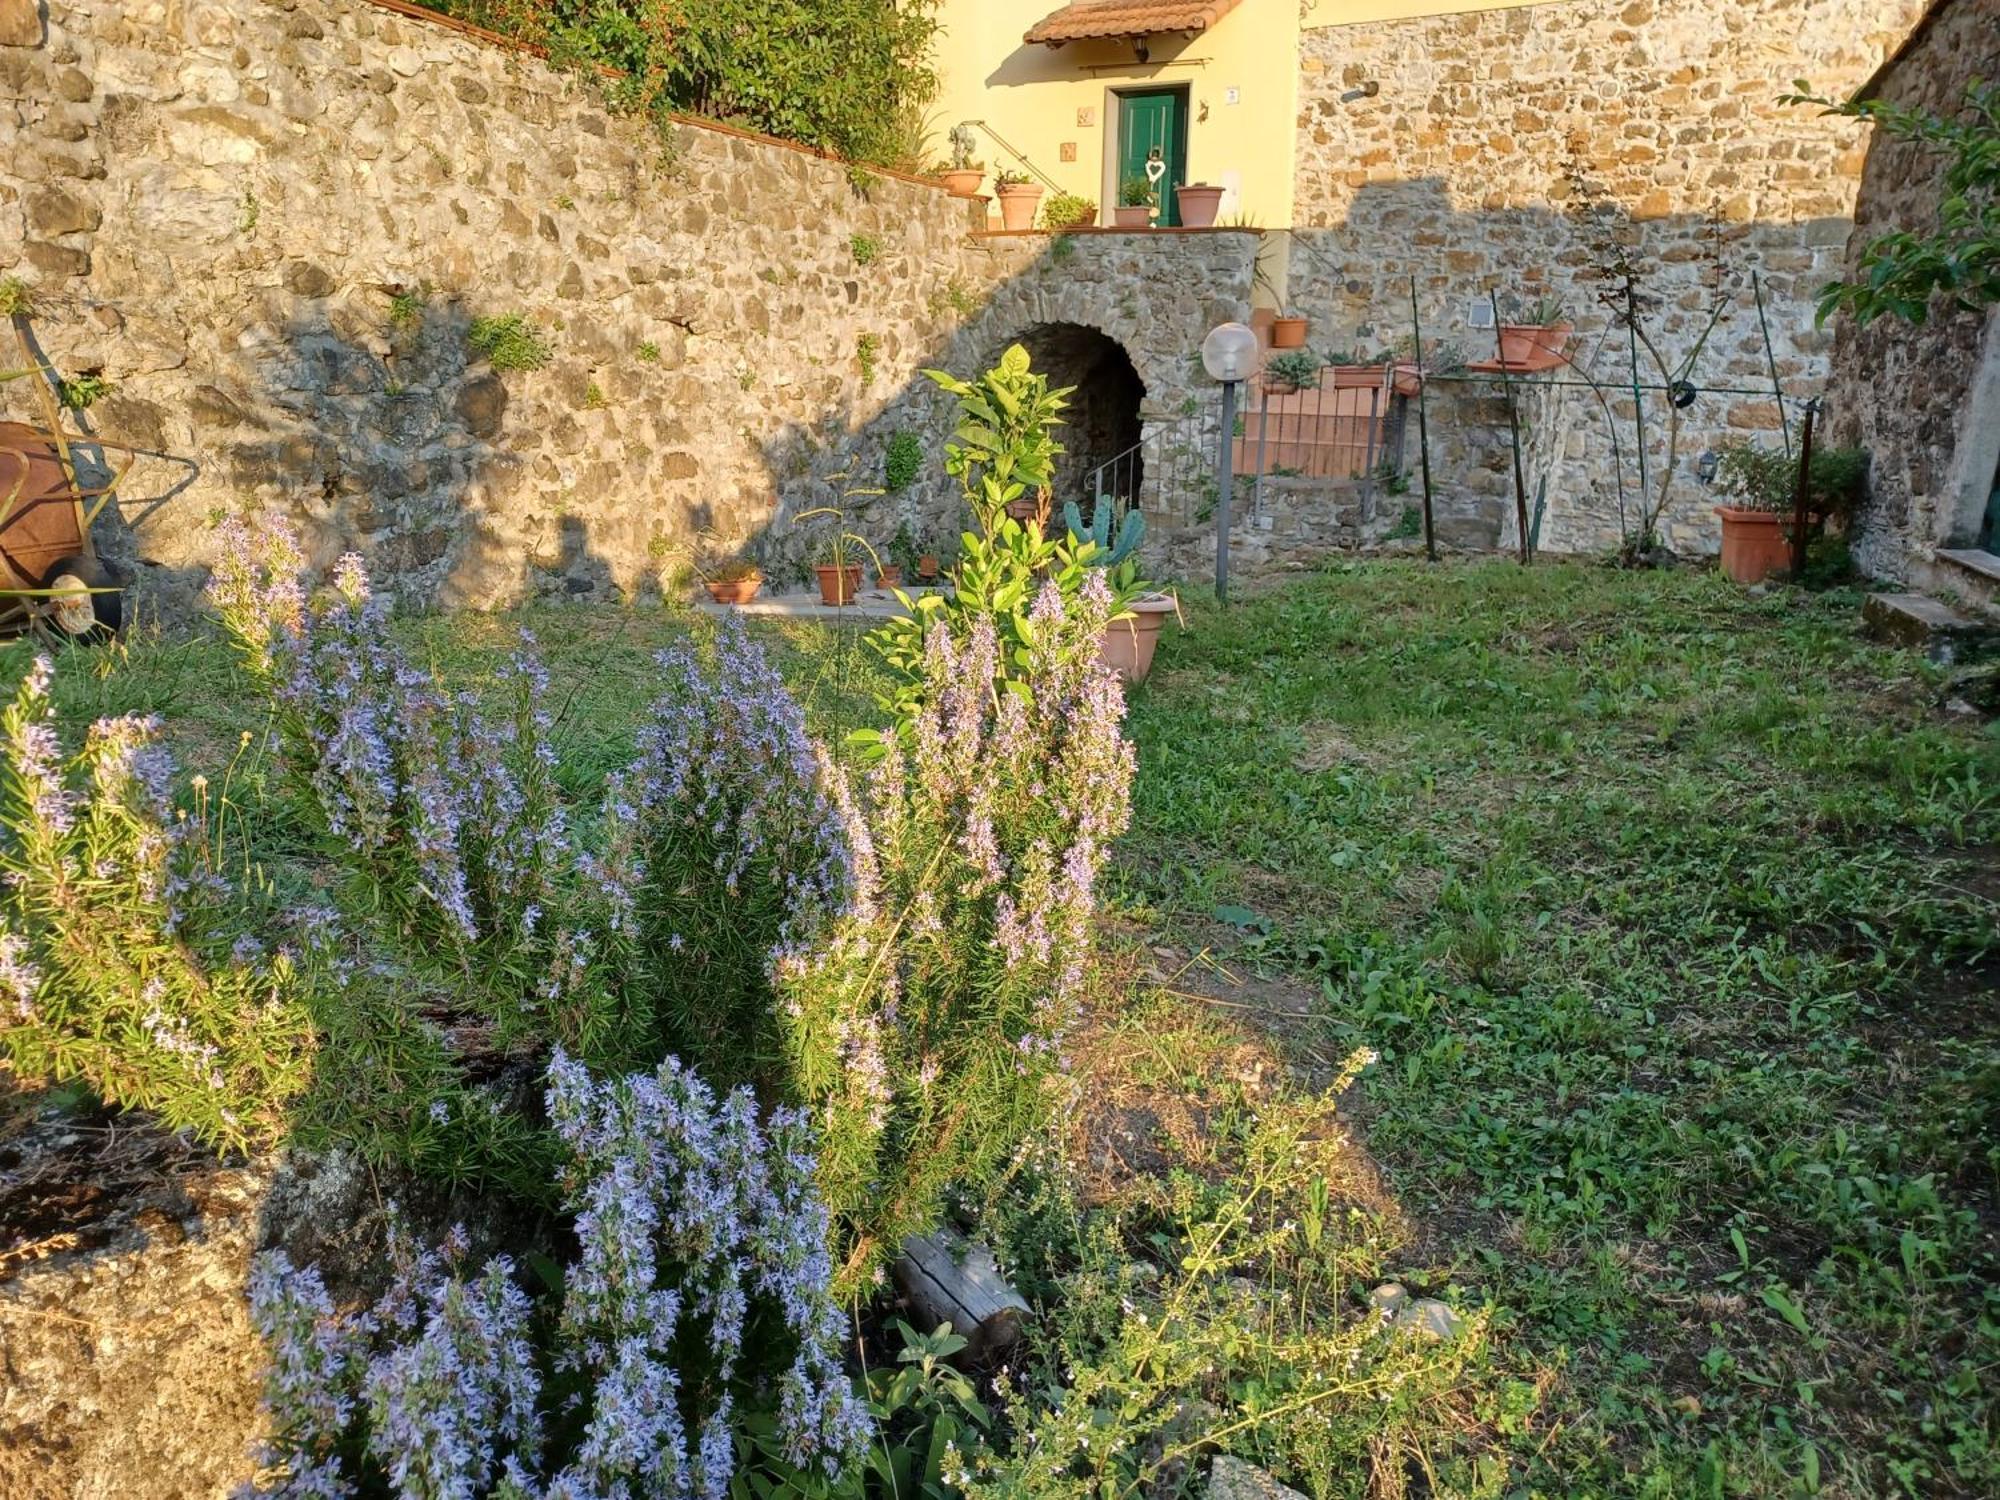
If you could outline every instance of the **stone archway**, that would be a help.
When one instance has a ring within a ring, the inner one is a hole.
[[[1143,435],[1141,409],[1147,390],[1128,352],[1121,344],[1097,328],[1071,321],[1034,324],[1009,339],[1026,347],[1035,370],[1048,376],[1052,388],[1074,387],[1064,427],[1056,434],[1065,451],[1056,464],[1052,501],[1058,511],[1065,501],[1076,500],[1088,515],[1092,498],[1091,475],[1099,466],[1121,455],[1131,455],[1119,466],[1117,491],[1135,497],[1143,477],[1142,458],[1137,450]]]

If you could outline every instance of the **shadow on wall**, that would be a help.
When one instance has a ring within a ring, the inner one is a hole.
[[[1669,376],[1697,387],[1692,405],[1675,410],[1660,393],[1646,392],[1645,475],[1651,492],[1668,476],[1667,541],[1683,554],[1714,550],[1713,494],[1694,476],[1699,454],[1728,442],[1782,443],[1787,419],[1795,441],[1802,400],[1824,389],[1833,337],[1812,323],[1816,288],[1838,273],[1851,223],[1844,218],[1757,222],[1687,214],[1635,219],[1586,186],[1580,205],[1463,211],[1438,177],[1361,186],[1339,225],[1294,231],[1287,303],[1312,318],[1311,345],[1337,359],[1411,352],[1413,277],[1428,367],[1496,357],[1489,295],[1499,302],[1500,321],[1527,320],[1538,301],[1550,297],[1577,331],[1565,380],[1590,376],[1603,390],[1537,383],[1522,402],[1529,496],[1547,499],[1542,545],[1556,551],[1594,552],[1616,548],[1639,496],[1639,445],[1631,387],[1635,361],[1641,385],[1668,384],[1646,349],[1615,316],[1628,265],[1640,294],[1641,329],[1665,358]],[[1512,446],[1501,384],[1436,377],[1427,386],[1432,471],[1440,509],[1465,545],[1498,546],[1512,541]],[[1669,467],[1668,431],[1680,428]],[[1752,272],[1765,305],[1760,323]],[[1774,376],[1787,408],[1772,395]]]

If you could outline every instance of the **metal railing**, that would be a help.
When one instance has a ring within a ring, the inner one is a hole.
[[[1141,441],[1086,469],[1081,502],[1091,515],[1095,507],[1110,503],[1115,524],[1130,509],[1174,519],[1183,524],[1191,522],[1214,485],[1213,456],[1220,415],[1216,408],[1198,403],[1176,415],[1143,419]]]

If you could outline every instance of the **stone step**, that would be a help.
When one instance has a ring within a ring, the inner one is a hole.
[[[2000,632],[1991,622],[1971,617],[1925,594],[1871,592],[1863,606],[1863,623],[1870,637],[1889,644],[1923,650],[1934,661],[1947,662],[1963,660],[1991,649],[2000,639]]]

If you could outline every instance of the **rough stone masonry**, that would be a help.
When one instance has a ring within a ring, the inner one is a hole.
[[[321,562],[352,546],[411,601],[486,607],[534,596],[644,591],[701,559],[749,551],[790,582],[838,523],[883,543],[904,515],[935,532],[958,519],[940,458],[949,409],[920,368],[970,369],[1036,323],[1066,321],[1101,330],[1128,347],[1153,397],[1178,404],[1191,377],[1183,357],[1211,321],[1246,311],[1255,235],[1165,237],[1136,254],[1128,236],[1078,236],[1058,261],[1047,237],[977,238],[965,203],[926,183],[867,172],[762,138],[686,124],[666,134],[608,113],[577,80],[515,50],[353,0],[54,0],[30,33],[17,0],[4,0],[11,22],[0,42],[0,270],[32,283],[35,335],[63,375],[100,374],[113,388],[80,422],[150,453],[126,486],[107,543],[169,608],[184,605],[203,578],[217,516],[274,505],[299,521]],[[546,352],[538,368],[501,369],[471,346],[474,320],[519,317]],[[930,460],[909,494],[874,497],[890,431],[917,430]],[[800,513],[828,505],[846,518],[798,525]]]

